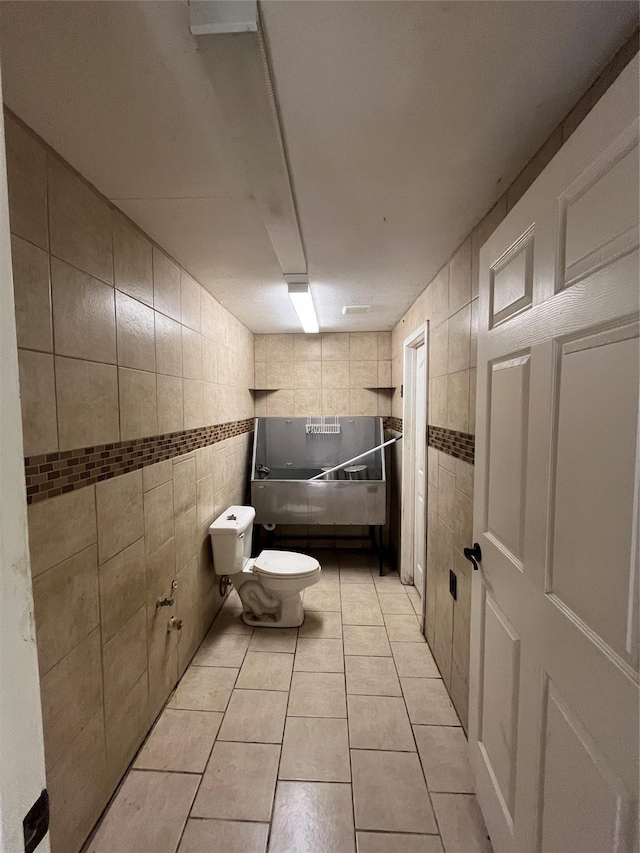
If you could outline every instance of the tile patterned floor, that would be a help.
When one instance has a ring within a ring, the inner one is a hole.
[[[402,586],[396,574],[379,578],[374,560],[360,551],[318,553],[323,569],[321,581],[305,593],[306,623],[299,629],[253,629],[241,623],[238,595],[230,596],[134,762],[86,851],[95,853],[356,853],[490,853],[491,848],[476,800],[466,756],[466,739],[415,616],[420,602],[415,588]]]

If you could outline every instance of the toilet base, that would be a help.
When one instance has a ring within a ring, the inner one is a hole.
[[[255,617],[252,613],[242,612],[242,621],[246,624],[252,626],[280,628],[289,628],[298,627],[304,623],[304,613],[301,595],[299,593],[291,597],[280,601],[279,613],[274,615],[266,614],[260,617]]]

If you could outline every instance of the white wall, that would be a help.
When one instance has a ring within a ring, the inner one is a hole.
[[[19,853],[24,850],[22,820],[45,786],[44,756],[40,696],[29,555],[27,539],[27,522],[16,335],[10,249],[4,130],[4,122],[0,112],[0,490],[0,853]],[[49,852],[49,842],[47,837],[39,846],[38,851]]]

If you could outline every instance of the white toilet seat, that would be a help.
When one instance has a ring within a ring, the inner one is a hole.
[[[263,550],[255,560],[252,567],[254,572],[267,578],[275,578],[292,579],[309,577],[320,571],[320,564],[314,557],[296,552],[272,550]]]

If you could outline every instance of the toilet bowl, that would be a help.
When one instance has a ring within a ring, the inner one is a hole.
[[[272,550],[264,550],[255,558],[251,558],[251,533],[255,512],[252,507],[231,506],[211,524],[210,529],[215,572],[223,578],[227,578],[236,589],[243,605],[242,619],[246,624],[270,627],[297,627],[303,623],[304,617],[301,593],[307,587],[319,582],[321,569],[318,561],[309,556],[295,552]]]

